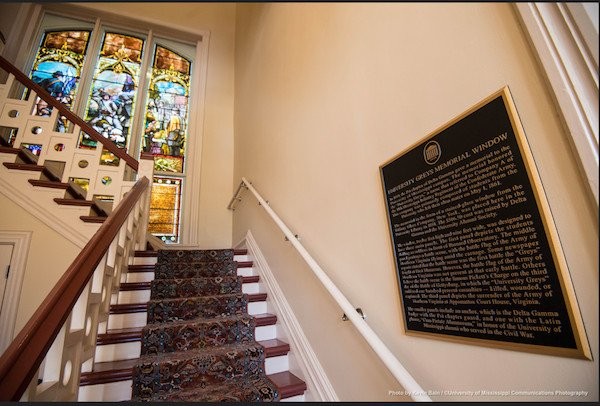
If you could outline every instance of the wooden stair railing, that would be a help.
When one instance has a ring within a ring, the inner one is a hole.
[[[88,360],[93,357],[96,341],[96,333],[100,330],[108,312],[112,288],[120,284],[121,268],[125,269],[136,249],[144,249],[149,199],[149,180],[143,176],[124,197],[66,271],[0,359],[0,401],[39,400],[76,400],[80,375]],[[45,359],[43,368],[39,367]]]
[[[29,89],[33,91],[50,106],[57,109],[60,114],[68,119],[72,123],[80,127],[81,130],[95,140],[103,145],[103,147],[119,158],[124,160],[129,167],[136,171],[138,170],[138,161],[127,153],[124,149],[117,147],[113,142],[102,135],[80,117],[71,112],[67,107],[53,97],[44,89],[33,81],[27,76],[4,58],[0,55],[0,68],[13,75],[15,79]]]

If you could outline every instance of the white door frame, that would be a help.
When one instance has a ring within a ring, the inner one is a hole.
[[[27,258],[31,241],[32,231],[0,231],[0,244],[14,244],[13,252],[10,264],[10,272],[6,284],[4,303],[0,317],[0,354],[6,349],[12,341],[15,333],[14,329],[18,310],[20,295],[26,267]]]

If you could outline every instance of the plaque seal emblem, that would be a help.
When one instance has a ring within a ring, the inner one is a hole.
[[[438,161],[441,156],[441,148],[438,142],[434,141],[429,141],[424,147],[423,151],[423,155],[426,163],[433,165]]]

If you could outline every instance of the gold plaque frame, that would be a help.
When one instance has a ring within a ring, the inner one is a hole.
[[[398,288],[401,298],[402,317],[405,334],[418,337],[437,339],[458,343],[534,353],[591,360],[592,356],[583,321],[577,302],[575,291],[568,271],[568,267],[561,247],[557,230],[552,218],[550,208],[538,172],[513,100],[508,87],[506,86],[473,106],[390,159],[379,166],[383,190],[391,241],[392,250],[396,266]],[[401,279],[401,271],[397,257],[394,230],[386,189],[385,168],[416,148],[436,141],[431,141],[434,137],[453,126],[498,97],[501,97],[512,127],[521,157],[525,167],[527,177],[535,198],[535,206],[539,213],[552,258],[560,288],[566,309],[576,348],[566,348],[554,346],[512,342],[494,339],[477,338],[409,329],[404,294]]]

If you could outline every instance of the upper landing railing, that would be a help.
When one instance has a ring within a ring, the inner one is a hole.
[[[244,188],[250,190],[263,208],[282,231],[286,237],[306,262],[315,275],[342,309],[346,316],[350,320],[388,369],[411,397],[415,401],[427,402],[432,401],[426,393],[383,342],[364,320],[359,313],[332,281],[291,231],[256,190],[248,180],[244,177],[229,204],[228,209],[234,210],[236,202],[241,201],[241,193]]]
[[[143,175],[152,176],[151,172],[144,170],[144,175],[139,171],[140,163],[123,149],[118,147],[111,141],[53,97],[39,85],[5,59],[0,56],[0,73],[4,74],[6,81],[0,84],[0,135],[15,148],[34,148],[38,164],[48,167],[63,184],[72,181],[87,188],[87,199],[91,201],[96,196],[102,200],[113,199],[113,205],[117,205],[124,193],[132,187],[135,179]],[[80,133],[87,134],[91,139],[97,142],[96,147],[86,147],[80,144]],[[52,109],[45,110],[43,115],[38,114],[41,104],[40,99]],[[56,130],[58,119],[65,124],[61,131]]]
[[[136,171],[138,170],[138,163],[136,159],[127,154],[125,150],[117,147],[113,142],[103,136],[90,125],[81,118],[73,113],[64,105],[53,97],[44,89],[33,81],[26,75],[0,55],[0,67],[11,75],[19,82],[36,94],[29,96],[28,100],[35,100],[35,96],[38,96],[53,108],[54,119],[56,119],[57,113],[67,118],[67,120],[75,125],[94,140],[102,144],[104,148],[109,151],[117,157],[124,160],[129,167]],[[75,129],[72,134],[76,134],[79,132]],[[6,92],[8,92],[10,86],[7,86]],[[7,111],[2,114],[8,114]]]

